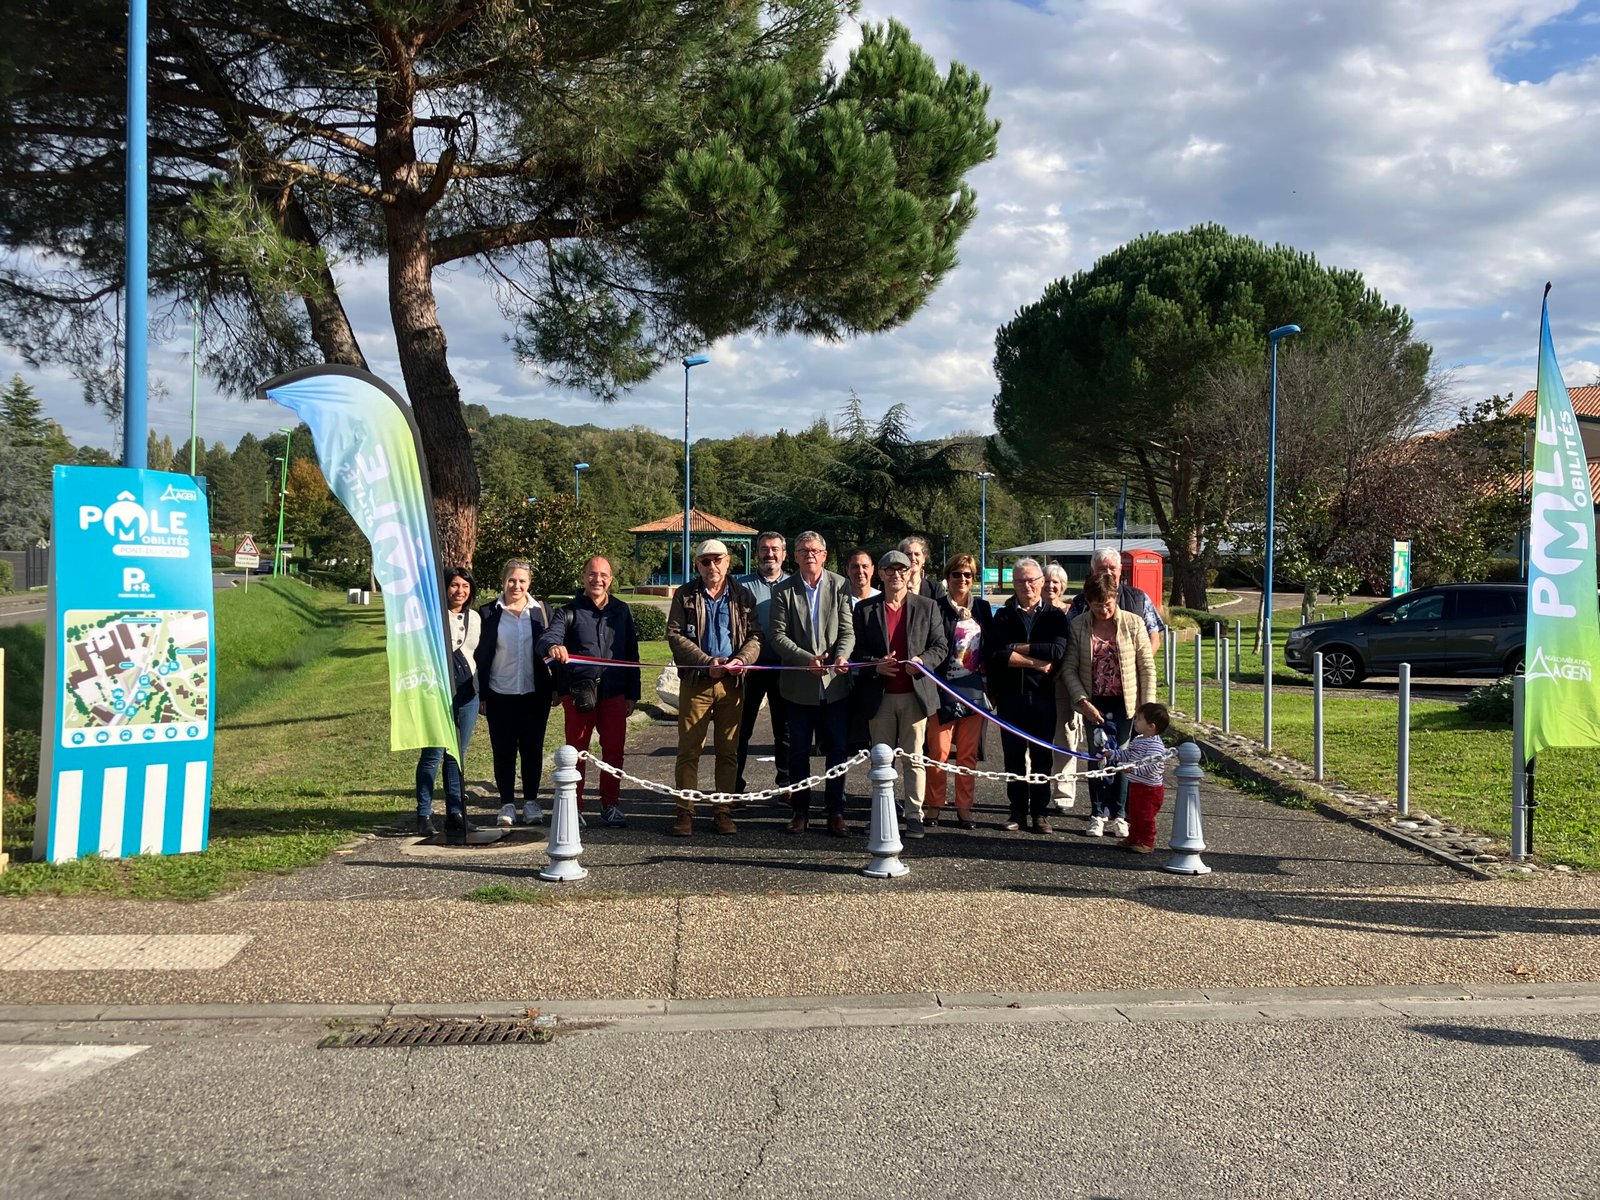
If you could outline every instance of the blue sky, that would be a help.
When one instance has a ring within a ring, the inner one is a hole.
[[[694,373],[694,432],[714,436],[801,426],[836,411],[854,389],[872,415],[903,402],[925,435],[991,428],[994,330],[1047,286],[1139,234],[1208,222],[1314,253],[1325,263],[1360,270],[1385,297],[1408,308],[1460,401],[1532,386],[1541,288],[1552,279],[1552,326],[1569,384],[1592,383],[1600,374],[1600,193],[1594,184],[1594,113],[1600,109],[1600,0],[1308,0],[899,0],[891,6],[867,0],[863,20],[900,19],[939,62],[961,59],[993,88],[991,112],[1003,122],[997,159],[973,172],[981,214],[961,246],[961,264],[922,312],[894,333],[831,345],[794,338],[733,337],[708,348],[712,362]],[[461,269],[437,277],[451,360],[466,399],[525,416],[682,432],[682,369],[668,369],[614,406],[550,388],[512,358],[483,279]],[[374,368],[398,385],[382,290],[382,263],[340,268],[350,313]],[[34,372],[0,349],[0,374],[22,368],[75,439],[106,445],[106,422],[82,404],[77,385],[60,371]],[[245,430],[269,430],[287,418],[267,402],[220,397],[202,382],[201,436],[232,445]],[[188,329],[151,354],[170,395],[152,405],[152,425],[179,440],[188,434]],[[850,29],[835,50],[840,62],[859,36]]]

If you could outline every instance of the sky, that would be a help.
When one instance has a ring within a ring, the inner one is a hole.
[[[1326,0],[1289,4],[1268,0],[907,0],[863,5],[862,22],[897,18],[941,65],[961,60],[993,89],[990,114],[1002,121],[996,158],[971,172],[980,214],[960,245],[960,264],[921,312],[895,332],[837,343],[741,335],[707,347],[711,361],[692,372],[694,437],[795,429],[836,413],[854,390],[871,417],[904,402],[921,437],[992,428],[994,332],[1055,279],[1073,274],[1137,235],[1206,223],[1315,254],[1326,265],[1359,270],[1387,301],[1405,306],[1460,403],[1533,387],[1541,289],[1550,280],[1553,335],[1569,386],[1600,379],[1600,189],[1588,178],[1600,105],[1600,0]],[[470,268],[436,274],[441,315],[464,400],[516,415],[682,434],[684,372],[674,365],[611,405],[551,386],[514,359],[488,285]],[[346,304],[373,369],[400,387],[379,261],[339,268]],[[21,370],[75,442],[111,447],[110,427],[64,371],[31,369],[0,346],[0,378]],[[151,346],[151,370],[167,393],[150,404],[150,426],[180,443],[189,434],[189,329],[178,326],[173,343]],[[226,444],[288,423],[289,413],[263,400],[223,397],[201,377],[200,437]],[[860,35],[852,26],[834,50],[840,64]]]

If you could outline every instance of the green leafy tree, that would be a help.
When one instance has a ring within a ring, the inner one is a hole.
[[[20,375],[14,373],[4,389],[0,389],[0,430],[4,431],[13,446],[44,445],[50,438],[53,423],[44,416],[43,403],[33,388]]]
[[[484,584],[487,589],[498,585],[498,573],[508,559],[521,558],[531,562],[531,592],[555,605],[564,603],[580,586],[583,564],[596,553],[609,553],[615,563],[615,549],[597,545],[592,527],[587,523],[571,495],[555,495],[532,502],[514,497],[490,495],[485,498],[480,523],[480,554],[484,562]]]
[[[0,548],[13,550],[47,542],[50,536],[52,497],[52,477],[50,455],[44,446],[36,444],[19,444],[12,441],[9,430],[0,429],[0,462],[5,466],[0,472]]]
[[[688,350],[743,330],[836,337],[895,328],[916,313],[956,261],[956,245],[977,211],[967,172],[994,155],[997,126],[985,115],[989,89],[959,63],[941,73],[900,24],[867,25],[842,72],[827,67],[827,50],[857,9],[854,0],[647,0],[619,5],[580,0],[410,0],[355,6],[312,0],[163,0],[150,10],[152,279],[169,295],[199,296],[209,309],[207,370],[226,386],[250,388],[274,371],[315,359],[360,364],[363,356],[340,301],[337,260],[384,259],[394,344],[428,461],[447,558],[472,559],[480,482],[435,300],[433,272],[470,263],[484,271],[515,328],[516,350],[554,380],[610,397]],[[49,354],[105,377],[121,260],[122,6],[101,0],[22,0],[11,26],[0,123],[0,237],[64,263],[60,272],[0,271],[0,332],[34,359]]]
[[[1298,323],[1306,346],[1368,338],[1384,346],[1395,371],[1419,384],[1427,377],[1431,348],[1413,340],[1411,318],[1366,286],[1359,272],[1325,267],[1311,255],[1229,234],[1221,226],[1208,225],[1177,233],[1145,235],[1107,255],[1087,271],[1056,282],[997,333],[995,366],[1000,385],[994,408],[997,435],[990,445],[991,459],[1011,486],[1048,484],[1051,490],[1115,494],[1124,475],[1143,496],[1168,545],[1172,604],[1204,609],[1206,572],[1223,531],[1242,516],[1230,449],[1214,436],[1205,402],[1208,380],[1230,365],[1266,373],[1267,331],[1282,324]],[[1258,501],[1250,519],[1261,521]]]

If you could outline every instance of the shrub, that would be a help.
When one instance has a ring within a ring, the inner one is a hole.
[[[1197,627],[1209,631],[1212,624],[1221,623],[1231,627],[1231,619],[1205,610],[1173,606],[1168,609],[1170,623],[1176,624],[1177,618],[1188,619],[1190,626],[1176,626],[1181,628],[1186,627]]]
[[[1492,724],[1511,725],[1513,717],[1514,697],[1514,680],[1512,676],[1505,676],[1492,683],[1474,689],[1469,695],[1463,706],[1468,715],[1475,721]]]
[[[666,614],[658,607],[652,604],[636,603],[631,606],[638,637],[641,642],[665,639],[666,634]]]
[[[13,591],[15,579],[14,566],[9,560],[0,559],[0,593],[9,593]]]
[[[6,730],[4,741],[5,767],[5,785],[8,790],[19,797],[33,797],[37,794],[40,762],[41,743],[40,734],[32,729],[19,728]]]

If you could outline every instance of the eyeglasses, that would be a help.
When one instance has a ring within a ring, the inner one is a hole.
[[[1042,583],[1043,576],[1036,576],[1034,577],[1019,577],[1017,582],[1022,585],[1031,587]]]
[[[879,574],[903,574],[908,572],[910,568],[900,565],[890,565],[879,568]]]
[[[802,557],[820,557],[826,555],[826,549],[821,547],[802,547],[796,549],[796,555]]]
[[[698,559],[699,565],[706,566],[715,565],[723,561],[725,556],[704,556]]]
[[[974,578],[974,573],[970,571],[952,571],[948,573],[948,578],[966,579],[970,579]]]

